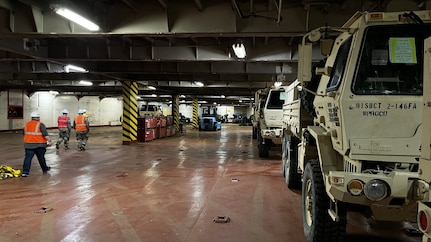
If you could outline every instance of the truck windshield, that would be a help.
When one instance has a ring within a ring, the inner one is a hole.
[[[425,38],[431,35],[431,25],[392,25],[390,26],[371,26],[366,29],[359,57],[352,88],[353,93],[360,95],[374,95],[378,94],[385,95],[422,95],[422,81],[423,63],[422,59],[423,53],[423,42]]]
[[[269,96],[268,98],[267,109],[282,109],[284,102],[284,94],[285,96],[284,90],[278,90],[274,91],[271,91]]]

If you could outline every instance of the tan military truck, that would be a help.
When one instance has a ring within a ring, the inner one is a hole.
[[[422,139],[421,154],[419,168],[419,176],[420,180],[417,181],[417,187],[416,194],[421,200],[419,202],[417,222],[419,228],[423,234],[422,242],[426,242],[431,240],[431,199],[430,195],[431,191],[430,187],[431,181],[431,65],[431,38],[427,38],[425,42],[424,55],[424,70],[423,105]]]
[[[163,116],[163,113],[161,108],[159,105],[151,104],[145,103],[147,104],[141,104],[139,110],[139,116],[142,117],[159,117]]]
[[[263,115],[263,109],[265,105],[266,98],[268,94],[269,88],[266,88],[258,90],[255,93],[253,108],[253,118],[252,123],[253,121],[252,133],[252,137],[253,139],[257,139],[259,127],[259,121],[260,119]]]
[[[282,122],[283,112],[282,108],[285,101],[284,98],[285,95],[284,86],[274,87],[268,90],[266,96],[259,103],[259,114],[257,118],[257,140],[259,153],[259,157],[268,157],[270,149],[274,146],[281,146],[282,136],[282,128],[283,124]],[[265,89],[261,94],[266,93]]]
[[[302,188],[303,218],[304,233],[307,241],[343,241],[346,233],[346,211],[356,211],[379,221],[417,221],[417,208],[418,200],[424,199],[418,187],[428,185],[431,178],[428,172],[426,183],[419,180],[419,159],[421,154],[423,89],[423,67],[424,39],[431,35],[431,11],[418,11],[414,12],[389,12],[357,13],[340,28],[324,27],[314,30],[304,36],[299,51],[298,81],[286,88],[286,101],[283,107],[283,144],[282,155],[283,171],[289,188]],[[319,62],[312,59],[312,46],[319,43],[325,58]]]

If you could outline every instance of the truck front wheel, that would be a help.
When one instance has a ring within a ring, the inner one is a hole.
[[[260,131],[258,134],[258,145],[259,157],[262,158],[267,158],[269,155],[270,140],[265,140],[265,143],[263,143],[264,139],[261,135]]]
[[[329,217],[328,210],[330,202],[329,197],[327,196],[319,163],[317,160],[308,162],[304,170],[302,189],[303,220],[304,233],[307,242],[334,241],[344,241],[346,230],[346,211],[341,208],[339,212],[340,222],[335,222]]]
[[[298,149],[299,139],[295,137],[288,135],[283,135],[282,150],[283,172],[286,184],[289,189],[301,189],[301,175],[297,172],[298,162]]]

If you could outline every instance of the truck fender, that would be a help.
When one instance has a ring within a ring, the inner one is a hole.
[[[337,170],[338,167],[340,167],[340,157],[336,150],[334,150],[333,145],[331,139],[331,135],[322,128],[318,126],[309,126],[306,130],[313,139],[314,138],[317,155],[323,174],[327,174],[331,170]],[[306,157],[312,155],[307,153],[306,147],[301,147],[305,152]],[[311,159],[306,159],[303,166],[305,167],[305,162],[307,162]],[[301,145],[304,145],[304,142],[301,142]],[[342,163],[342,158],[341,161]]]

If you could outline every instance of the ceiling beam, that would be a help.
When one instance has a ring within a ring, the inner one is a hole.
[[[194,0],[197,7],[199,11],[203,11],[204,9],[202,2],[199,0]]]
[[[122,0],[123,3],[127,5],[130,9],[132,9],[133,12],[137,13],[138,11],[134,5],[128,0]]]

